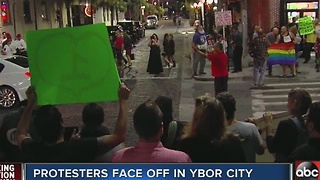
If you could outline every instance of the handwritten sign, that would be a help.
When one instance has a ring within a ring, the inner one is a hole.
[[[113,101],[118,99],[118,90],[120,81],[111,47],[107,30],[104,24],[96,24],[86,26],[32,31],[27,33],[27,41],[31,79],[31,84],[35,87],[37,96],[37,105],[43,105],[52,104],[52,105],[96,102]]]
[[[303,18],[299,18],[299,27],[300,35],[306,35],[310,34],[314,32],[314,26],[312,17],[301,17]]]
[[[218,26],[223,26],[232,25],[232,16],[231,11],[219,11],[215,12],[215,25]]]

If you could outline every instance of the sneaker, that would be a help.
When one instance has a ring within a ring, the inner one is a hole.
[[[205,72],[201,72],[198,74],[203,75],[208,74]]]

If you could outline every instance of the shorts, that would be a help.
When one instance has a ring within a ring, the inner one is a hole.
[[[127,49],[129,50],[126,50],[126,55],[130,55],[132,50],[131,49]]]

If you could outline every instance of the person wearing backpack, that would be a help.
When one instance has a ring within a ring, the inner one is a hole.
[[[316,102],[312,103],[309,109],[308,113],[303,116],[305,121],[307,131],[310,138],[307,143],[295,149],[293,153],[289,156],[288,162],[303,161],[319,161],[320,159],[320,107],[320,102]]]
[[[162,111],[163,115],[163,134],[161,138],[161,141],[166,148],[173,149],[177,149],[178,141],[179,143],[182,133],[183,128],[185,124],[179,121],[175,121],[173,118],[173,110],[172,99],[168,97],[164,96],[158,96],[155,101],[161,111]]]
[[[291,90],[288,94],[288,102],[287,104],[288,112],[292,117],[286,120],[280,121],[277,128],[276,132],[274,136],[271,135],[271,129],[272,113],[265,113],[264,116],[266,140],[267,147],[270,153],[275,153],[275,163],[283,163],[288,162],[288,158],[292,151],[301,145],[306,143],[308,139],[307,131],[305,126],[304,121],[302,116],[306,114],[310,105],[311,105],[312,101],[310,94],[306,90],[297,88]]]

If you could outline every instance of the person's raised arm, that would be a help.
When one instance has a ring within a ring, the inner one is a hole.
[[[32,115],[33,108],[35,107],[36,103],[36,98],[35,91],[34,87],[30,86],[26,92],[27,97],[28,101],[27,105],[21,117],[17,127],[17,142],[20,148],[23,141],[27,138],[28,138],[28,133],[30,125],[30,123]]]
[[[119,95],[119,113],[118,118],[115,129],[111,135],[107,135],[103,136],[97,138],[98,142],[97,154],[104,154],[118,145],[124,142],[126,136],[128,120],[128,101],[130,93],[130,90],[123,84],[122,83],[118,93]]]

